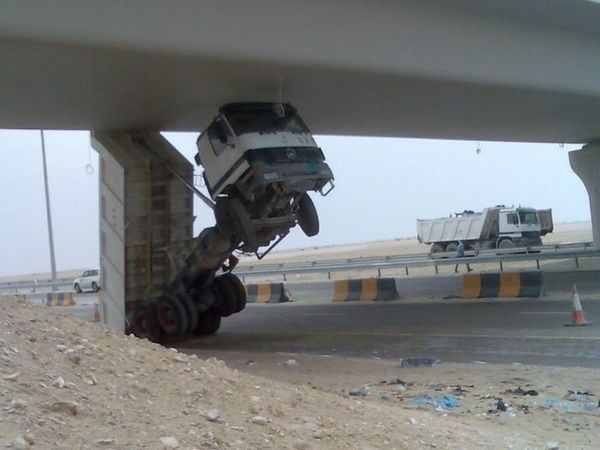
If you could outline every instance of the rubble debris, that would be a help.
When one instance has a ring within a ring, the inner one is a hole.
[[[454,396],[450,395],[436,396],[424,395],[409,397],[409,403],[416,405],[425,405],[425,404],[433,406],[435,408],[441,407],[442,409],[460,407],[460,402]]]
[[[220,414],[219,410],[215,409],[210,409],[206,414],[206,419],[211,422],[216,422],[219,420]]]
[[[407,358],[402,358],[401,360],[400,367],[403,368],[430,367],[433,367],[441,362],[439,359],[428,357],[411,357]]]
[[[518,388],[514,389],[510,389],[505,391],[506,394],[510,394],[526,396],[537,396],[539,395],[538,391],[531,389],[528,390],[524,389],[520,386]]]
[[[368,395],[369,393],[369,389],[368,385],[362,385],[359,387],[349,391],[349,395],[352,396],[359,396],[363,397]]]
[[[169,436],[164,436],[159,439],[160,442],[165,449],[172,449],[179,448],[179,444],[177,439],[175,437]]]

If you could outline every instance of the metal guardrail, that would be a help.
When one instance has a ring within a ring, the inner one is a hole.
[[[498,263],[502,272],[504,262],[521,261],[535,261],[539,270],[541,260],[564,259],[574,259],[577,267],[579,267],[579,258],[600,257],[600,248],[596,248],[592,242],[579,243],[551,245],[505,249],[481,250],[477,256],[473,251],[465,251],[465,257],[456,258],[454,252],[437,253],[432,255],[424,254],[399,255],[323,260],[298,263],[282,263],[262,264],[254,266],[240,266],[234,271],[238,276],[243,277],[271,275],[282,275],[285,281],[287,275],[310,273],[327,273],[330,279],[333,272],[370,269],[377,270],[379,277],[382,270],[404,268],[407,276],[411,267],[433,267],[437,275],[440,266],[463,264]],[[51,280],[37,280],[36,284],[30,280],[8,282],[0,282],[0,291],[17,291],[23,289],[51,289],[53,285]],[[60,278],[55,286],[59,288],[71,287],[73,282],[72,278]]]
[[[264,264],[253,266],[239,267],[234,272],[239,276],[243,277],[281,274],[285,280],[287,275],[310,273],[327,273],[330,279],[333,272],[370,269],[377,270],[379,277],[382,270],[404,268],[407,276],[411,267],[433,267],[437,275],[440,266],[464,264],[498,263],[502,272],[504,262],[521,261],[535,261],[539,270],[541,260],[564,259],[574,259],[577,267],[579,267],[579,258],[600,256],[600,248],[593,247],[593,243],[586,243],[552,245],[506,249],[495,249],[482,251],[477,254],[472,251],[465,252],[465,257],[456,258],[454,252],[449,253],[401,255],[382,257],[364,257],[344,259],[314,261],[306,263],[270,264]]]

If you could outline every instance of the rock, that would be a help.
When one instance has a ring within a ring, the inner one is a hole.
[[[27,404],[24,400],[20,399],[16,399],[11,401],[10,406],[12,409],[19,410],[24,410],[27,405]]]
[[[417,425],[418,423],[418,421],[414,418],[410,418],[409,420],[412,425]]]
[[[250,421],[252,424],[264,426],[265,425],[268,423],[268,420],[265,418],[261,416],[256,415],[251,418]]]
[[[75,364],[79,364],[79,363],[81,360],[81,358],[79,354],[78,354],[73,350],[70,349],[65,352],[66,355],[68,360]]]
[[[217,422],[220,416],[219,410],[215,409],[210,409],[206,414],[206,419],[211,422]]]
[[[299,365],[297,361],[293,359],[288,359],[284,364],[287,366],[297,366]]]
[[[368,395],[369,391],[369,389],[367,385],[363,385],[359,387],[350,391],[349,390],[349,395],[352,396],[361,396],[363,397]]]
[[[17,437],[9,444],[11,449],[20,450],[26,450],[30,449],[30,446],[28,442],[22,437]]]
[[[322,434],[321,430],[315,430],[313,433],[313,438],[316,439],[322,439]]]
[[[548,442],[546,445],[546,450],[559,450],[560,448],[559,444],[554,442]]]
[[[65,386],[65,382],[63,378],[61,377],[59,377],[55,379],[55,380],[52,384],[53,387],[62,388]]]
[[[78,407],[77,403],[73,402],[55,402],[45,407],[48,411],[54,412],[69,416],[74,416],[78,414]]]
[[[162,437],[159,439],[164,448],[171,449],[178,448],[179,444],[176,438],[171,436],[164,436],[166,437]]]
[[[69,349],[69,347],[65,345],[59,344],[56,347],[56,349],[60,352],[64,353],[68,351]]]
[[[261,402],[261,400],[258,396],[254,396],[254,395],[250,397],[250,400],[253,402],[257,403]]]
[[[18,379],[18,378],[21,374],[21,372],[16,372],[14,373],[0,376],[1,379],[5,380],[9,380],[13,381]]]
[[[97,446],[98,445],[110,445],[115,443],[116,442],[115,439],[100,439],[96,441]]]

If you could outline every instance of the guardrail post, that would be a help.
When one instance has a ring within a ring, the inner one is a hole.
[[[331,279],[331,271],[329,271],[327,272],[328,276],[328,279]]]
[[[503,262],[501,261],[499,261],[500,269],[501,273],[503,270]]]
[[[378,268],[377,270],[378,274],[378,278],[381,278],[382,274],[381,276],[381,268]]]
[[[434,264],[435,270],[435,271],[436,276],[439,272],[438,271],[438,265],[436,264]]]
[[[283,276],[284,281],[287,281],[286,273],[284,271]]]
[[[536,265],[538,270],[540,270],[540,264],[539,259],[536,259]]]
[[[578,269],[580,268],[579,263],[579,258],[577,257],[575,257],[576,268]]]
[[[409,276],[409,271],[408,266],[405,266],[405,270],[406,276]]]

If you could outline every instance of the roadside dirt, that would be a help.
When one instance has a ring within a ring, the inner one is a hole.
[[[289,355],[268,356],[226,353],[230,366],[216,358],[201,359],[134,338],[110,332],[94,325],[12,297],[0,299],[0,445],[15,449],[160,449],[167,448],[304,449],[321,448],[325,449],[514,448],[594,448],[599,429],[600,409],[590,406],[597,401],[600,371],[585,369],[561,369],[518,366],[464,365],[441,364],[431,368],[403,369],[396,362],[373,360],[349,360]],[[422,395],[450,396],[459,403],[454,407],[416,403],[410,398]],[[519,387],[538,390],[538,396],[505,393]],[[498,405],[497,396],[507,403],[507,411],[487,412]],[[568,400],[568,389],[575,390],[576,399]],[[357,390],[358,396],[349,396],[349,390]]]

